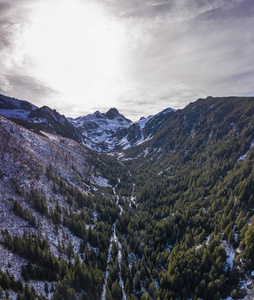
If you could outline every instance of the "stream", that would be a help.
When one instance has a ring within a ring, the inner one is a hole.
[[[124,288],[124,280],[123,282],[121,271],[122,255],[121,250],[122,252],[122,246],[116,235],[116,227],[117,219],[116,221],[112,226],[112,234],[110,240],[110,244],[108,252],[107,261],[107,265],[106,269],[105,280],[102,293],[101,300],[105,300],[106,294],[106,290],[109,272],[109,268],[110,262],[112,255],[112,247],[113,241],[117,243],[118,245],[118,254],[119,278],[119,284],[122,290],[123,296],[122,300],[126,300],[126,294]],[[116,204],[119,206],[120,210],[120,215],[122,214],[123,210],[122,206],[119,203],[119,196],[116,194],[115,189],[116,188],[113,188],[113,192],[116,197],[117,201]]]

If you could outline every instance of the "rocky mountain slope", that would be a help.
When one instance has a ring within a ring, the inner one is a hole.
[[[0,95],[0,105],[1,115],[7,117],[7,118],[11,118],[26,119],[31,112],[36,109],[38,108],[27,101],[19,100],[2,95]]]
[[[93,114],[75,119],[69,119],[76,128],[81,132],[84,138],[84,145],[96,151],[103,152],[116,152],[127,149],[133,146],[143,142],[153,137],[166,122],[168,115],[172,114],[174,110],[169,108],[154,116],[150,116],[146,118],[142,117],[139,121],[133,122],[127,119],[114,108],[112,108],[105,114],[97,111]]]
[[[105,114],[97,112],[92,115],[74,120],[69,120],[48,108],[22,108],[25,119],[16,116],[0,117],[0,196],[0,219],[2,231],[0,237],[0,295],[4,299],[147,299],[253,299],[254,261],[253,257],[254,241],[254,149],[254,98],[235,97],[217,98],[209,97],[189,104],[186,108],[176,111],[166,110],[154,116],[132,123],[113,109]],[[84,132],[95,140],[96,152],[85,146]],[[74,131],[56,131],[60,123],[66,128],[71,124]],[[79,134],[83,131],[82,140],[70,136],[74,132]],[[21,114],[20,101],[15,107],[8,110],[19,109]],[[34,127],[45,119],[44,127]],[[102,151],[115,153],[97,153]]]
[[[33,105],[26,101],[19,100],[12,98],[6,96],[0,95],[0,115],[10,119],[23,126],[34,131],[38,132],[42,130],[49,132],[49,133],[58,134],[64,137],[68,137],[80,142],[82,141],[82,138],[71,123],[62,115],[48,107],[44,106],[40,108]]]
[[[119,141],[115,135],[117,131],[121,130],[124,128],[128,128],[132,122],[119,113],[114,107],[105,113],[101,113],[97,111],[93,114],[86,116],[73,119],[70,118],[69,120],[82,134],[84,138],[84,145],[85,145],[92,149],[100,152],[103,151],[108,152],[114,149],[116,145]]]

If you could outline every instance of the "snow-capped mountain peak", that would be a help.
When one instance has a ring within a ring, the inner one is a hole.
[[[103,126],[101,125],[107,126],[109,125],[114,127],[115,128],[123,127],[127,127],[133,122],[126,118],[121,114],[120,114],[116,108],[111,108],[105,113],[101,113],[100,111],[96,111],[92,114],[89,114],[86,116],[79,117],[74,119],[70,118],[68,119],[77,127],[83,126],[84,124],[98,122],[98,121],[102,123],[103,124],[99,124],[99,127]]]
[[[69,120],[79,131],[83,136],[84,144],[90,148],[97,151],[103,151],[108,152],[115,148],[115,144],[119,141],[115,136],[118,131],[128,128],[132,123],[132,122],[119,113],[116,108],[110,108],[106,113],[102,113],[98,111],[95,112],[86,116],[76,118],[76,119],[69,118]]]
[[[128,123],[128,125],[132,123],[132,121],[131,121],[123,116],[123,115],[119,113],[119,112],[116,108],[112,108],[110,109],[104,114],[106,118],[111,120],[115,120],[119,121],[119,122],[127,125]]]
[[[120,115],[117,109],[115,108],[110,108],[112,109],[108,110],[109,111],[105,113],[105,116],[110,119],[113,119],[119,116]]]

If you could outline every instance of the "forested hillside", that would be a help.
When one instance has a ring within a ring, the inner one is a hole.
[[[252,287],[253,255],[254,238],[253,231],[253,212],[254,172],[253,167],[254,153],[252,148],[254,137],[254,98],[209,98],[198,100],[177,113],[168,124],[149,144],[143,145],[138,149],[131,149],[124,159],[135,174],[136,192],[138,207],[132,218],[126,217],[119,227],[120,233],[125,233],[131,249],[143,258],[139,270],[151,276],[142,276],[141,287],[154,282],[156,293],[160,299],[195,298],[214,299],[225,298],[230,295],[234,298],[244,297],[247,292],[242,283],[249,279],[249,287]],[[136,159],[129,159],[138,153],[145,153]]]
[[[0,187],[1,198],[0,205],[1,222],[0,249],[0,292],[2,298],[19,299],[186,299],[253,299],[254,255],[254,98],[242,98],[238,97],[218,98],[207,97],[190,104],[186,108],[167,115],[167,120],[163,119],[163,126],[153,125],[159,129],[153,137],[120,153],[101,154],[92,151],[72,139],[43,131],[34,132],[1,117],[0,122],[0,152],[1,158]]]

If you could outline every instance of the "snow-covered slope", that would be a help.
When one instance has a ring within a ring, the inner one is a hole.
[[[174,112],[174,109],[169,108],[153,116],[143,117],[138,122],[133,122],[127,119],[121,114],[120,114],[116,108],[112,108],[106,113],[101,113],[97,110],[94,114],[74,119],[68,118],[72,123],[83,135],[83,143],[91,149],[100,152],[115,152],[124,150],[141,143],[153,137],[164,124],[167,120],[168,116]]]
[[[0,184],[1,188],[1,195],[8,195],[8,185],[12,186],[10,179],[15,177],[17,182],[22,189],[29,190],[33,185],[33,188],[41,188],[42,182],[44,182],[46,170],[50,168],[57,171],[57,175],[72,186],[78,188],[83,192],[88,193],[93,188],[98,188],[97,183],[101,181],[107,182],[107,179],[99,180],[102,176],[94,168],[90,161],[97,160],[88,148],[87,149],[74,140],[57,135],[41,131],[39,135],[5,118],[0,116],[0,132],[1,176],[0,180],[5,184]],[[47,191],[47,186],[42,189]],[[89,185],[87,182],[89,177]],[[27,180],[28,177],[32,180]]]
[[[64,137],[71,138],[79,142],[82,142],[82,137],[77,131],[75,127],[71,124],[64,115],[60,115],[57,111],[50,108],[46,106],[39,108],[26,101],[19,100],[12,98],[6,96],[0,95],[0,115],[13,120],[17,123],[29,129],[37,131],[43,130],[54,134],[58,134]]]
[[[168,108],[153,116],[149,116],[146,118],[143,117],[138,121],[132,124],[125,133],[125,135],[120,142],[120,143],[123,147],[118,150],[124,150],[136,145],[140,144],[154,137],[157,132],[163,127],[170,117],[174,115],[175,110],[170,108]]]
[[[37,107],[26,101],[20,100],[2,95],[0,95],[0,115],[10,118],[27,119],[28,115],[34,110],[38,108]]]
[[[132,123],[132,122],[119,113],[116,108],[111,108],[108,112],[104,113],[97,111],[93,114],[92,114],[74,119],[69,118],[73,125],[81,132],[84,137],[84,144],[90,148],[97,151],[108,152],[114,149],[119,140],[115,136],[116,132],[125,128],[128,128]]]

